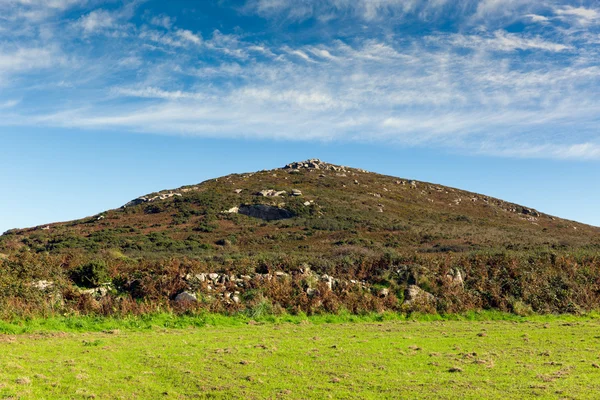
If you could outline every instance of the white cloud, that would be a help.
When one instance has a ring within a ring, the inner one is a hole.
[[[114,87],[111,91],[115,94],[124,96],[155,99],[177,100],[186,99],[203,99],[206,97],[199,93],[192,93],[181,91],[169,91],[153,87],[146,87],[141,89],[121,87]]]
[[[524,16],[527,17],[533,22],[537,22],[542,23],[550,21],[548,20],[550,19],[542,15],[532,14],[528,14]]]
[[[600,12],[594,9],[582,7],[577,7],[567,6],[563,8],[559,8],[555,10],[555,14],[565,19],[571,20],[583,25],[590,24],[600,20]]]
[[[198,45],[202,43],[202,40],[200,36],[188,30],[180,29],[178,29],[175,33],[178,37],[184,40],[192,43]]]
[[[89,0],[2,0],[0,3],[0,20],[16,21],[25,20],[31,23],[38,23],[42,21],[55,16],[69,9],[83,6],[87,4]]]
[[[22,101],[20,100],[14,100],[14,99],[12,100],[0,101],[0,109],[7,109],[15,107]]]
[[[540,50],[552,52],[561,52],[572,48],[570,45],[548,41],[540,37],[526,37],[516,34],[508,33],[501,30],[494,32],[493,36],[467,35],[462,35],[458,34],[450,36],[455,45],[473,48],[485,48],[493,50],[502,51],[529,50]],[[444,40],[444,38],[436,37],[435,40]]]
[[[482,149],[482,153],[502,156],[526,158],[547,158],[571,160],[600,160],[600,144],[588,142],[584,143],[570,144],[548,144],[544,145],[530,144],[523,144],[518,148],[512,148],[504,149],[500,148],[492,149]]]
[[[52,50],[43,48],[19,48],[12,51],[2,51],[0,48],[0,74],[12,72],[22,72],[42,68],[47,68],[62,60],[63,59]]]
[[[79,26],[83,29],[85,33],[93,33],[97,31],[109,28],[113,28],[116,23],[116,19],[113,13],[103,10],[95,10],[86,15],[81,17],[78,22],[78,26]]]
[[[175,20],[169,16],[165,15],[161,15],[159,16],[155,16],[151,18],[150,23],[157,26],[162,27],[166,29],[170,29],[173,25]]]

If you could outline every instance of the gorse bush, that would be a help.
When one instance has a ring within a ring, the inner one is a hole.
[[[104,283],[110,282],[107,265],[104,261],[91,261],[74,269],[70,275],[73,282],[79,286],[89,288],[94,288],[99,286]]]

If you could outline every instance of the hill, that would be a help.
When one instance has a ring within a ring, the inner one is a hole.
[[[36,252],[45,251],[54,252],[71,248],[85,249],[92,252],[116,248],[127,254],[148,256],[182,254],[201,257],[215,251],[221,252],[278,251],[327,255],[336,248],[351,245],[378,251],[391,248],[421,252],[461,252],[486,249],[530,250],[541,248],[580,248],[600,246],[600,229],[543,214],[533,209],[486,196],[430,183],[386,176],[361,170],[311,160],[292,164],[280,169],[243,174],[233,174],[191,186],[149,194],[132,201],[121,208],[79,220],[10,231],[1,237],[3,246],[15,249],[25,246]],[[221,249],[234,245],[232,250]]]
[[[443,311],[483,307],[509,309],[562,310],[595,305],[598,297],[598,255],[600,251],[600,229],[541,213],[534,209],[487,196],[435,184],[388,176],[313,160],[288,164],[281,169],[229,175],[195,185],[149,194],[133,200],[120,208],[79,220],[10,231],[0,237],[0,252],[13,270],[36,264],[30,280],[35,281],[44,277],[40,270],[54,271],[53,281],[82,284],[77,275],[76,268],[100,269],[116,294],[148,299],[171,301],[184,290],[192,287],[197,295],[206,284],[190,285],[189,275],[198,272],[222,274],[238,280],[245,276],[280,273],[290,277],[312,271],[331,289],[334,281],[361,281],[361,287],[373,296],[363,305],[353,305],[336,295],[335,302],[353,310],[400,306],[406,296],[412,297],[408,287],[435,293],[437,301],[428,305]],[[264,296],[263,285],[257,284],[262,298],[283,308],[311,312],[327,306],[322,298],[315,302],[275,301]],[[171,277],[174,267],[182,276],[158,289],[156,281],[142,290],[138,283],[158,276]],[[440,301],[450,290],[445,280],[458,275],[460,279],[460,300]],[[295,298],[318,288],[305,282],[287,295]],[[581,294],[584,286],[588,297],[574,300],[574,290]],[[240,296],[233,302],[224,302],[226,306],[240,306]],[[238,291],[232,287],[226,300]],[[555,288],[563,294],[547,294]],[[566,283],[561,281],[573,267]]]

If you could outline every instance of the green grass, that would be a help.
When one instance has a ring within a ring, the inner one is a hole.
[[[96,398],[185,399],[189,398],[300,399],[345,398],[349,399],[420,398],[460,399],[505,398],[594,399],[600,389],[600,353],[600,319],[598,314],[584,316],[546,316],[520,317],[499,313],[473,313],[457,316],[436,317],[417,315],[408,318],[395,314],[357,316],[267,317],[256,323],[243,316],[229,317],[210,315],[195,317],[176,317],[166,314],[126,319],[96,319],[88,317],[57,318],[3,323],[0,330],[22,334],[0,334],[0,398],[29,399]]]

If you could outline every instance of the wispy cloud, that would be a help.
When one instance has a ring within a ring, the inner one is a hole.
[[[440,146],[464,151],[514,157],[599,159],[600,102],[597,95],[600,88],[600,34],[594,7],[586,4],[576,8],[556,0],[538,2],[525,0],[439,1],[359,0],[251,0],[242,11],[277,21],[270,32],[245,32],[242,28],[202,27],[180,23],[184,18],[146,10],[141,19],[134,18],[138,4],[57,0],[54,6],[39,6],[52,11],[51,23],[39,24],[18,37],[0,30],[0,124],[105,129],[148,133],[227,138],[247,137],[285,140],[374,141],[412,146]],[[277,31],[291,21],[303,21],[314,18],[307,40],[295,40]],[[28,10],[42,3],[35,0],[12,0],[13,9]],[[328,36],[328,24],[341,32],[350,24],[353,30],[345,35]],[[425,34],[403,27],[416,23],[432,28]],[[61,17],[56,16],[72,8],[80,12]],[[525,26],[519,30],[507,28],[516,21]],[[18,26],[16,18],[6,26]],[[455,19],[448,25],[448,14]],[[386,24],[393,29],[378,29]]]

